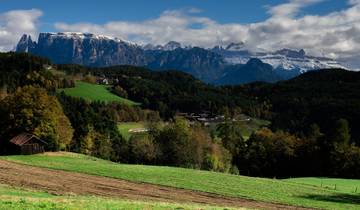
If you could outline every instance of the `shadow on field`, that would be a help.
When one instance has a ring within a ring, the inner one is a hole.
[[[360,204],[360,194],[357,195],[343,194],[338,193],[340,194],[326,195],[322,195],[310,194],[302,196],[300,196],[300,197],[308,199],[323,201],[333,202],[340,203],[359,204]]]

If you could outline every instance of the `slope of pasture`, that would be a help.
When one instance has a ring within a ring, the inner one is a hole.
[[[330,189],[325,189],[321,187],[289,182],[280,180],[270,179],[256,178],[204,171],[170,167],[149,166],[137,165],[119,164],[83,155],[71,153],[47,153],[47,154],[27,156],[13,156],[1,157],[4,159],[30,165],[77,172],[90,174],[127,180],[138,182],[142,182],[193,190],[214,193],[221,195],[252,199],[254,200],[278,203],[324,209],[358,209],[360,202],[360,194],[352,193],[346,193]]]
[[[31,210],[37,210],[39,209],[50,210],[85,209],[103,210],[128,209],[152,209],[156,210],[181,209],[224,209],[219,207],[190,204],[182,204],[148,201],[142,201],[126,200],[111,198],[107,198],[95,196],[81,196],[75,195],[59,196],[40,191],[36,191],[24,188],[16,188],[6,185],[0,185],[0,209],[5,209],[24,210],[22,209]]]
[[[139,103],[120,97],[112,93],[108,90],[106,85],[102,85],[92,84],[80,81],[77,81],[74,88],[71,88],[59,89],[59,92],[64,91],[66,95],[72,96],[75,97],[80,97],[90,101],[112,102],[119,102],[124,103],[130,105],[139,105]]]
[[[192,204],[197,203],[205,207],[214,206],[233,207],[242,208],[244,207],[254,209],[277,209],[281,208],[292,209],[296,208],[286,205],[274,204],[266,202],[261,202],[245,199],[221,196],[215,194],[176,188],[144,183],[131,182],[124,180],[67,171],[50,169],[20,164],[8,161],[0,160],[0,168],[6,168],[6,173],[0,173],[0,183],[6,184],[10,186],[19,187],[48,192],[55,195],[100,196],[114,198],[126,199],[140,201],[138,200],[161,202],[166,202],[186,204]]]

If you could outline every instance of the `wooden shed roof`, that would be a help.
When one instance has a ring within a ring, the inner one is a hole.
[[[32,134],[27,133],[23,133],[21,134],[16,136],[10,140],[10,142],[16,145],[21,146],[25,144],[29,141],[34,138],[41,142],[45,144],[47,144],[47,143],[36,136]]]

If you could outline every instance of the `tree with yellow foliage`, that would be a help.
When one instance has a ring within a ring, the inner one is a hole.
[[[45,89],[30,86],[26,86],[17,89],[14,93],[8,96],[1,101],[0,110],[1,121],[0,124],[1,135],[4,139],[8,139],[20,133],[25,132],[33,133],[48,143],[48,149],[53,150],[66,150],[72,139],[74,131],[69,120],[64,113],[62,108],[56,97],[48,95]]]

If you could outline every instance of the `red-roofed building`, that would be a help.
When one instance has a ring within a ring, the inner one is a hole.
[[[21,134],[16,136],[9,141],[10,145],[10,151],[8,151],[12,154],[17,154],[28,155],[33,154],[42,153],[45,151],[44,147],[47,143],[36,136],[32,134],[27,133],[23,133]]]

